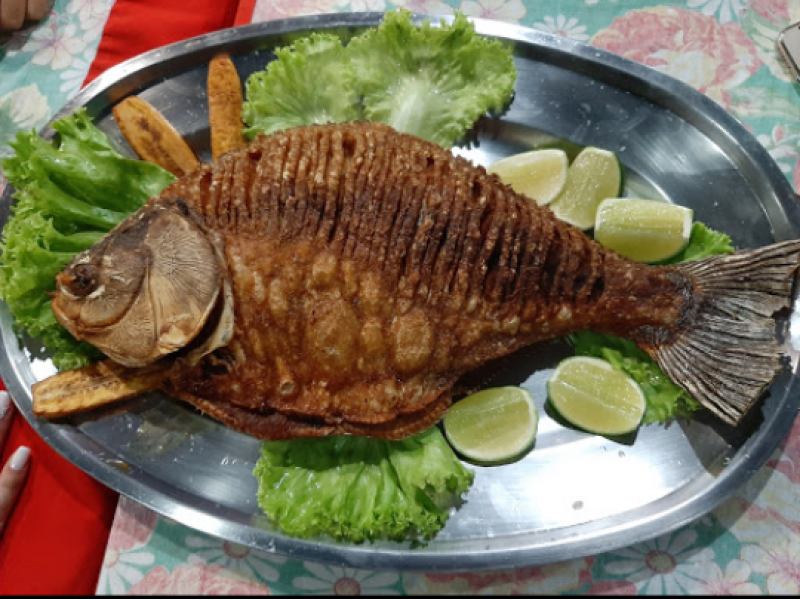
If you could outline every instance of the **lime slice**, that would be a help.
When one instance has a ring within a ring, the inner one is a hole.
[[[646,403],[644,395],[637,383],[624,373],[613,368],[607,361],[597,358],[578,356],[563,360],[556,368],[547,385],[549,400],[558,413],[571,424],[590,432],[602,435],[619,435],[631,432],[638,427],[644,414]]]
[[[563,150],[558,149],[532,150],[531,151],[513,155],[499,160],[489,167],[488,172],[496,174],[500,179],[514,190],[534,200],[540,205],[549,204],[562,190],[565,184],[569,165],[567,155]]]
[[[652,200],[625,198],[611,198],[603,201],[598,208],[594,233],[595,239],[604,246],[632,259],[644,262],[656,262],[670,258],[685,248],[690,238],[692,226],[693,213],[691,209],[673,204]]]
[[[500,387],[487,389],[468,396],[454,404],[445,415],[443,422],[446,437],[455,450],[468,459],[483,463],[496,463],[509,461],[519,456],[534,443],[538,425],[538,413],[530,393],[526,389],[517,387]]]
[[[614,153],[606,150],[594,147],[588,147],[580,152],[568,169],[566,182],[563,190],[552,202],[551,207],[557,217],[584,230],[594,227],[597,208],[602,199],[620,196],[622,179],[621,167]]]

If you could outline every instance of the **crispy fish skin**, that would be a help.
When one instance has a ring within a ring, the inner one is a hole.
[[[450,406],[452,385],[467,371],[526,345],[588,328],[632,339],[652,355],[672,377],[728,422],[737,421],[780,368],[771,313],[788,304],[792,273],[797,266],[800,241],[687,267],[653,267],[630,261],[606,249],[477,167],[437,146],[372,122],[300,127],[264,138],[224,155],[169,186],[151,205],[183,204],[220,240],[233,288],[235,322],[232,341],[186,369],[171,374],[161,387],[171,396],[185,400],[233,428],[267,439],[354,433],[397,440],[434,424]],[[686,373],[696,353],[710,358],[712,363],[751,361],[758,367],[727,385],[724,376]],[[768,284],[741,284],[752,273],[770,272]],[[754,323],[753,344],[736,324],[740,318]],[[723,381],[724,394],[717,393],[707,381]],[[716,339],[732,330],[738,330],[730,340]],[[729,352],[740,343],[745,350]]]

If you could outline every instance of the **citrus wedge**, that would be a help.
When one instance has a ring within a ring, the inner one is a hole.
[[[486,170],[490,173],[494,173],[505,183],[517,192],[522,194],[534,200],[540,205],[549,204],[563,189],[566,181],[569,165],[567,155],[562,149],[542,149],[516,154],[499,160]]]
[[[620,435],[631,432],[639,426],[646,408],[645,396],[636,382],[624,373],[613,368],[608,362],[598,358],[579,356],[563,360],[556,368],[547,385],[549,400],[558,413],[571,424],[589,432],[604,435]]]
[[[510,386],[486,389],[468,396],[454,404],[445,415],[443,422],[446,437],[454,449],[466,458],[482,463],[497,463],[506,462],[518,457],[534,443],[538,426],[538,412],[529,391],[523,388]]]
[[[673,204],[652,200],[628,198],[612,198],[602,201],[598,208],[594,233],[595,240],[604,246],[632,259],[644,262],[657,262],[670,258],[685,248],[691,236],[693,213],[691,209]]]
[[[594,228],[597,208],[601,201],[608,198],[621,196],[622,171],[618,160],[613,152],[595,147],[588,147],[580,152],[568,169],[566,182],[562,191],[553,201],[550,206],[557,217],[584,230]]]

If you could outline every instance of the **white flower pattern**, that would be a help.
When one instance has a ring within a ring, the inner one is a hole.
[[[737,20],[747,4],[747,0],[687,0],[687,7],[699,9],[706,15],[714,16],[719,12],[719,22],[724,23],[731,21]]]
[[[87,43],[83,38],[77,35],[78,29],[74,23],[68,22],[62,25],[59,24],[59,19],[53,19],[44,26],[34,31],[23,50],[32,54],[31,61],[34,65],[47,66],[56,71],[68,68],[73,64],[75,56],[86,49]]]
[[[337,5],[341,11],[341,9],[347,9],[353,12],[365,12],[378,11],[378,12],[386,10],[386,2],[383,0],[337,0]]]
[[[763,546],[751,545],[745,546],[741,552],[742,559],[747,561],[751,564],[754,571],[766,576],[767,594],[774,595],[797,596],[800,592],[800,542],[793,539],[766,550]]]
[[[534,23],[534,27],[540,30],[558,35],[579,41],[585,41],[589,39],[586,26],[579,24],[577,17],[570,17],[568,18],[564,15],[560,14],[555,17],[549,16],[543,17],[543,21]]]
[[[391,587],[397,584],[399,580],[399,574],[395,572],[378,572],[331,566],[304,561],[303,565],[309,574],[295,578],[292,583],[295,588],[309,594],[354,596],[363,595],[395,595],[399,593]]]
[[[89,70],[94,53],[89,48],[81,57],[75,57],[71,67],[60,72],[59,77],[62,83],[58,89],[65,94],[67,98],[72,98],[80,89],[84,81]]]
[[[118,595],[123,593],[143,578],[144,572],[143,568],[153,565],[155,561],[155,556],[152,552],[138,549],[122,552],[111,549],[106,552],[98,583],[98,595]]]
[[[611,553],[613,557],[604,567],[609,574],[624,576],[635,584],[639,593],[662,595],[684,595],[697,589],[702,577],[708,570],[714,559],[714,549],[693,547],[697,539],[697,531],[690,529],[680,529],[677,533],[665,535],[650,541],[634,545]]]
[[[108,6],[109,0],[72,0],[67,9],[69,14],[77,14],[79,20],[82,28],[86,32],[84,37],[93,39],[101,34],[108,15]]]
[[[43,125],[51,114],[47,99],[40,91],[35,83],[27,86],[15,89],[0,98],[0,120],[5,115],[16,130],[37,128]],[[0,132],[1,137],[3,132]]]
[[[188,564],[198,564],[219,565],[233,573],[239,573],[251,578],[260,579],[269,582],[276,582],[279,577],[278,567],[286,562],[286,557],[257,551],[242,545],[208,536],[191,535],[186,537],[185,546],[193,551],[187,558]]]
[[[468,0],[461,3],[460,10],[466,15],[472,17],[500,20],[508,22],[518,22],[525,16],[526,12],[525,6],[521,0]]]

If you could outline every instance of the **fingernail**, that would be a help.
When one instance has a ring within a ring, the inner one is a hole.
[[[9,461],[9,465],[12,470],[19,471],[25,467],[28,461],[30,454],[30,449],[25,446],[20,446],[11,457]]]
[[[5,391],[0,391],[0,418],[4,417],[7,412],[10,406],[10,398],[9,394]]]

